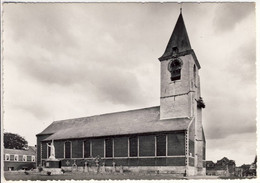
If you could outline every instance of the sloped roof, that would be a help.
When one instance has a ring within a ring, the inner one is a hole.
[[[13,149],[6,149],[5,147],[4,152],[4,154],[20,155],[34,155],[34,156],[36,155],[36,151],[35,151],[31,148],[26,149],[28,150]]]
[[[28,150],[36,152],[37,150],[38,149],[34,146],[30,146],[28,147],[29,149]]]
[[[186,130],[191,119],[185,118],[174,119],[168,120],[160,120],[160,106],[154,107],[141,109],[121,112],[106,114],[87,117],[57,121],[55,121],[42,132],[37,135],[53,134],[44,140],[52,140],[80,138],[91,137],[111,136],[116,135],[122,135],[144,133],[163,131],[169,131]]]
[[[170,56],[172,56],[174,46],[178,48],[178,52],[183,52],[191,50],[191,47],[188,35],[184,22],[183,17],[181,12],[180,14],[172,34],[168,43],[166,49],[164,53],[159,59],[161,61]]]

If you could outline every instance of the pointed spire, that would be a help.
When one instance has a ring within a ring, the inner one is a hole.
[[[188,36],[184,22],[182,14],[182,8],[180,8],[180,14],[172,34],[165,51],[163,55],[158,59],[161,61],[162,61],[171,57],[176,54],[190,50],[192,50]]]

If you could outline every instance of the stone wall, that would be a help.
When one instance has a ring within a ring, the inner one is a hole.
[[[49,134],[45,135],[39,135],[35,136],[37,137],[37,156],[36,160],[37,158],[36,165],[39,166],[40,165],[42,157],[42,140],[43,140],[49,136],[51,135]]]
[[[192,55],[187,55],[179,57],[183,63],[181,71],[181,80],[171,81],[171,74],[168,70],[168,65],[171,60],[172,59],[166,60],[161,62],[161,89],[160,112],[160,119],[170,119],[175,118],[190,117],[192,116],[191,112],[192,110],[191,105],[192,99],[191,95],[190,82],[191,73],[190,68],[191,63],[195,64]]]

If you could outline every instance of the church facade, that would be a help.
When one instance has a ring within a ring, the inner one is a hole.
[[[73,166],[82,167],[93,164],[93,159],[98,159],[105,167],[120,166],[125,170],[132,171],[153,171],[171,173],[177,173],[189,175],[205,175],[206,171],[205,151],[206,147],[206,143],[202,123],[202,110],[205,106],[200,93],[200,82],[199,73],[200,65],[192,48],[191,47],[181,12],[164,53],[159,59],[161,66],[161,87],[160,106],[128,111],[99,115],[80,118],[55,121],[39,134],[37,134],[37,165],[44,166],[50,155],[50,150],[48,144],[53,140],[55,148],[55,156],[60,162],[60,168],[69,169]]]

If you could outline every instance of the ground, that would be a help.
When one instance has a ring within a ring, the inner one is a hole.
[[[175,175],[167,174],[129,174],[131,173],[123,174],[97,174],[77,173],[67,172],[62,175],[49,175],[51,176],[46,175],[42,175],[38,173],[29,173],[29,175],[27,175],[23,172],[4,172],[4,176],[6,180],[92,180],[90,179],[99,180],[106,180],[110,179],[115,180],[123,180],[125,179],[138,180],[167,179],[167,180],[174,179],[184,179],[183,177],[179,177]]]
[[[188,178],[186,178],[171,174],[134,174],[130,173],[122,174],[97,174],[77,173],[67,172],[62,175],[49,175],[51,176],[46,175],[42,175],[38,173],[32,172],[34,173],[30,172],[27,176],[24,172],[19,172],[15,171],[17,172],[4,172],[4,176],[6,180],[92,180],[90,179],[99,180],[109,180],[107,179],[116,180],[123,180],[127,179],[134,180],[154,180],[152,179],[161,180],[186,179]],[[203,176],[199,177],[191,177],[187,179],[198,179],[196,178],[203,179],[216,179],[219,177],[213,176]]]

